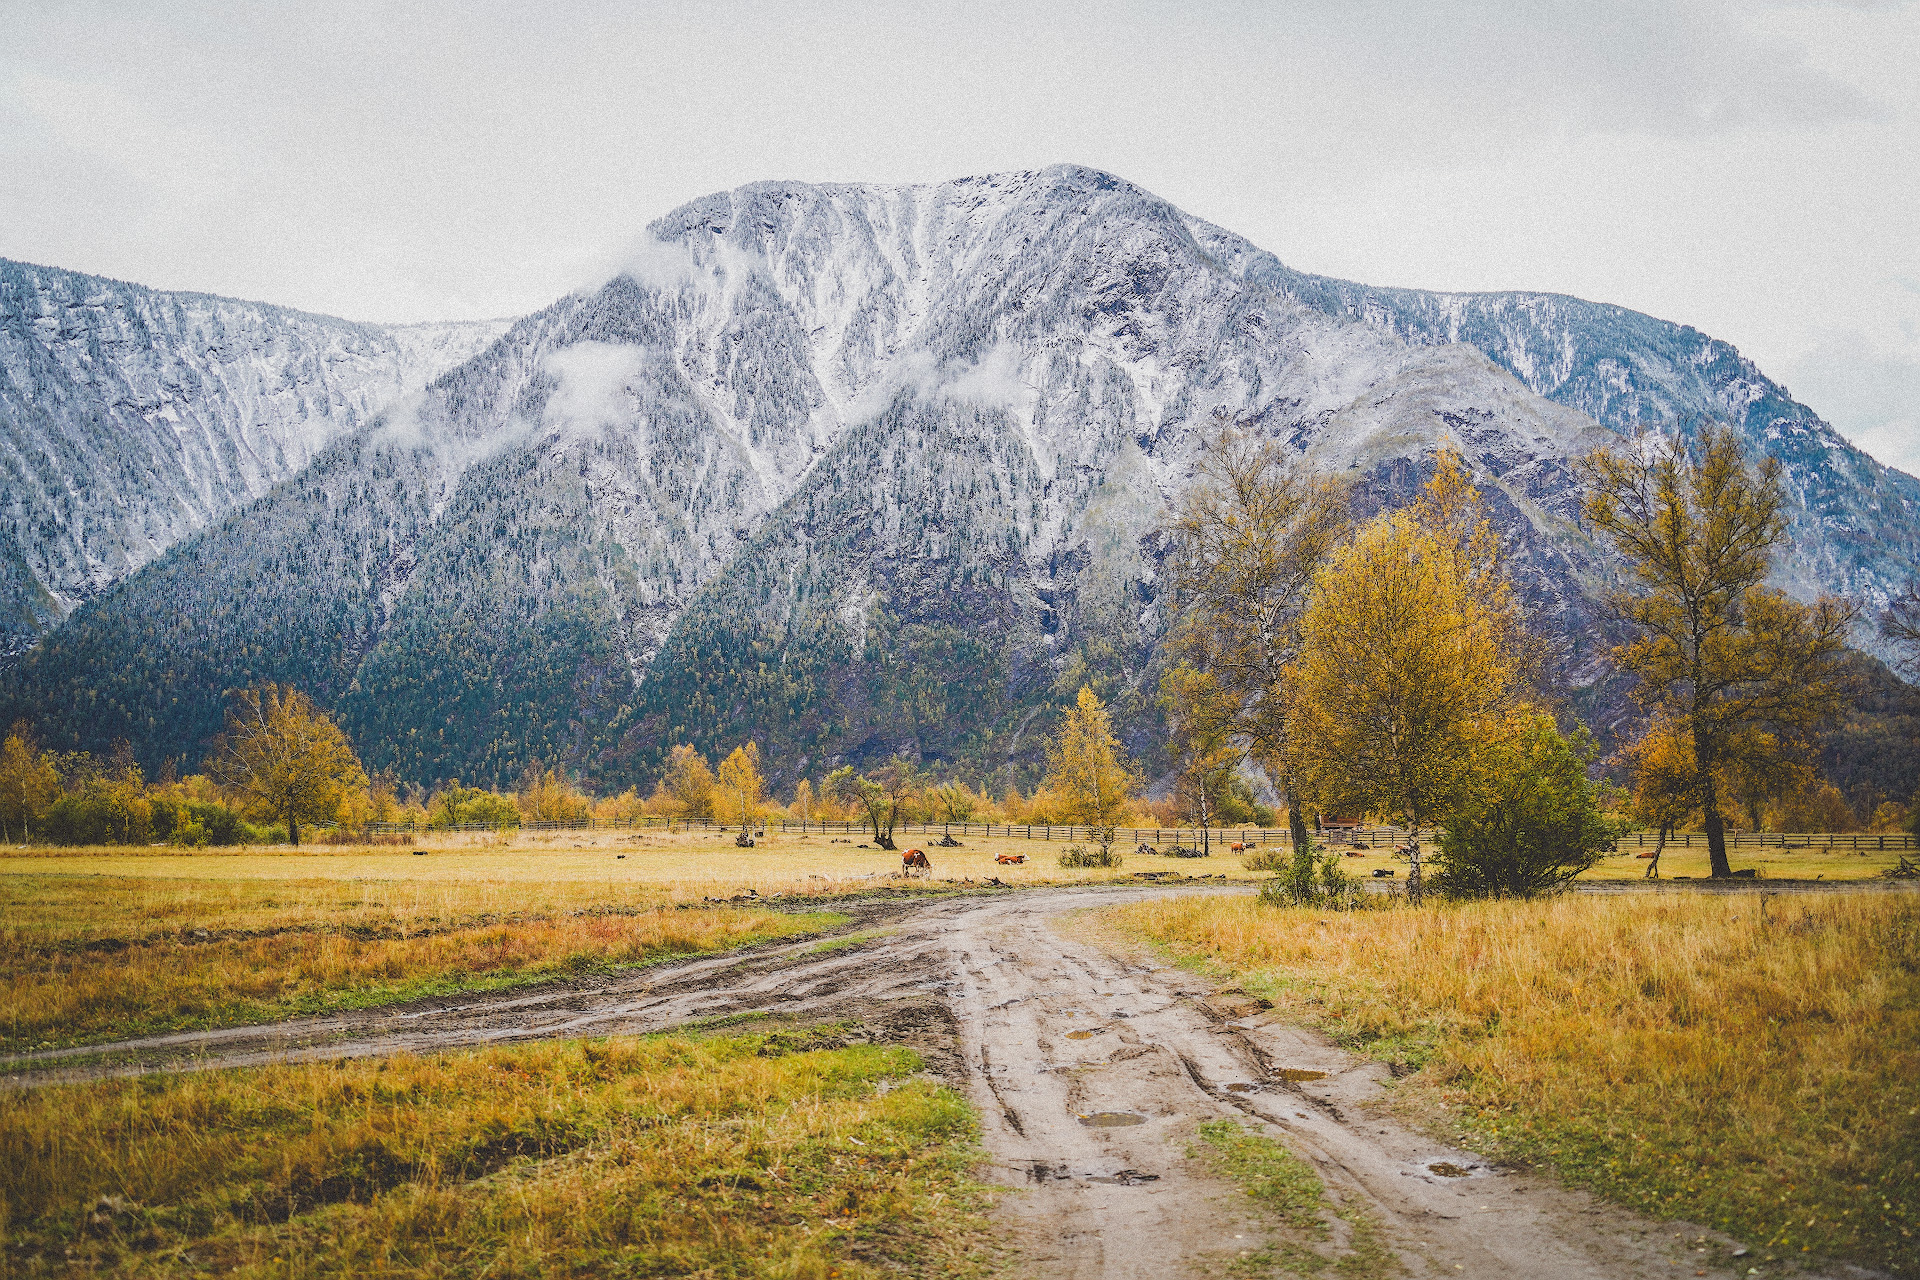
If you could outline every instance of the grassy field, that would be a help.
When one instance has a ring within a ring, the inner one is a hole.
[[[884,1273],[979,1275],[993,1257],[983,1238],[980,1189],[969,1179],[974,1121],[961,1098],[912,1074],[920,1064],[908,1050],[851,1044],[827,1031],[562,1042],[443,1055],[220,1071],[0,1094],[0,1212],[9,1274],[61,1267],[106,1275],[682,1275],[850,1280]]]
[[[823,1047],[803,1033],[558,1043],[434,1057],[218,1072],[0,1094],[0,1211],[11,1252],[0,1271],[32,1258],[110,1272],[470,1273],[634,1273],[854,1277],[896,1269],[980,1271],[978,1192],[963,1176],[970,1122],[961,1101],[916,1078],[910,1054],[874,1046]],[[1429,1067],[1401,1085],[1404,1104],[1487,1150],[1546,1164],[1629,1205],[1717,1223],[1782,1253],[1805,1249],[1894,1266],[1915,1255],[1910,1226],[1920,1206],[1920,895],[1727,897],[1671,893],[1331,915],[1225,899],[1127,907],[1127,926],[1252,983],[1286,1010],[1384,1058]],[[419,853],[399,848],[14,850],[0,860],[0,965],[6,974],[5,1048],[66,1045],[165,1029],[227,1025],[594,972],[832,928],[838,895],[1129,879],[1137,870],[1256,880],[1236,855],[1194,861],[1129,855],[1119,871],[1059,869],[1064,842],[968,839],[963,849],[934,849],[931,881],[895,880],[899,855],[820,835],[776,835],[747,851],[723,834],[598,833],[429,837]],[[1291,1221],[1286,1153],[1226,1130],[1202,1136],[1227,1169],[1282,1214],[1275,1259],[1325,1257],[1358,1275],[1374,1264],[1367,1223]],[[1890,859],[1774,850],[1734,858],[1778,878],[1873,874]],[[1704,850],[1667,854],[1667,873],[1705,876]],[[1402,866],[1383,851],[1345,860],[1351,874]],[[1638,879],[1644,862],[1614,857],[1595,876]]]
[[[1684,1217],[1721,1227],[1779,1257],[1811,1251],[1915,1274],[1920,1269],[1920,895],[1636,895],[1337,913],[1265,907],[1243,898],[1144,903],[1116,910],[1115,921],[1194,963],[1230,972],[1288,1016],[1319,1025],[1351,1048],[1425,1069],[1399,1085],[1402,1106],[1486,1153],[1552,1167],[1561,1177],[1659,1217]]]
[[[229,1025],[513,985],[709,952],[835,927],[845,919],[830,912],[780,912],[756,905],[693,903],[688,911],[662,886],[580,878],[514,879],[497,865],[474,869],[454,854],[400,861],[371,855],[349,875],[338,874],[339,858],[309,860],[305,855],[157,858],[120,856],[0,861],[0,968],[6,991],[0,1010],[0,1049],[11,1051],[97,1042],[122,1036]]]
[[[180,851],[166,848],[29,850],[0,858],[0,963],[7,989],[0,1015],[0,1052],[91,1043],[131,1035],[221,1026],[519,984],[742,945],[832,926],[834,918],[769,911],[749,901],[724,909],[710,901],[755,895],[792,909],[796,898],[974,885],[1113,881],[1146,871],[1253,881],[1241,855],[1186,860],[1129,854],[1122,869],[1062,870],[1060,842],[971,838],[959,849],[931,848],[934,876],[910,883],[897,880],[898,855],[859,847],[859,837],[774,833],[752,850],[737,849],[728,833],[601,832],[427,836],[418,850],[381,846]],[[1773,877],[1870,875],[1886,858],[1769,849],[1739,859]],[[1404,869],[1384,850],[1345,859],[1349,873],[1370,881],[1374,868]],[[1672,875],[1705,874],[1704,850],[1679,851],[1663,860]],[[1595,878],[1638,879],[1644,862],[1616,856],[1594,870]],[[1028,856],[1023,865],[998,864],[1001,852]]]
[[[776,834],[753,850],[736,849],[730,835],[602,832],[537,836],[458,835],[426,838],[419,852],[387,846],[180,851],[167,848],[31,850],[0,858],[0,969],[6,984],[0,1016],[0,1052],[83,1044],[132,1035],[229,1025],[520,984],[705,952],[834,927],[844,917],[803,910],[806,899],[866,891],[917,891],[997,877],[1004,883],[1114,879],[1116,871],[1064,872],[1053,861],[1064,845],[1000,840],[935,851],[933,880],[898,881],[899,855],[825,837]],[[1239,859],[1176,860],[1136,859],[1246,878]],[[1031,859],[1026,865],[997,865],[994,854],[1015,845]],[[755,902],[715,903],[753,893],[787,908],[776,912]]]

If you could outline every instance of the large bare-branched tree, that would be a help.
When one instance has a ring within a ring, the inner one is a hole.
[[[1289,824],[1297,849],[1309,839],[1289,747],[1287,726],[1288,668],[1300,652],[1300,615],[1316,571],[1348,531],[1347,494],[1341,482],[1312,472],[1302,460],[1278,445],[1230,428],[1223,430],[1205,453],[1197,483],[1189,490],[1173,521],[1171,649],[1180,665],[1210,678],[1206,682],[1172,681],[1162,688],[1177,703],[1183,690],[1205,688],[1209,696],[1169,706],[1191,742],[1205,745],[1202,754],[1210,757],[1229,742],[1264,767],[1285,794]]]
[[[1614,596],[1614,607],[1637,635],[1614,651],[1614,661],[1639,680],[1634,695],[1646,711],[1690,737],[1696,761],[1691,784],[1706,827],[1713,876],[1730,876],[1720,789],[1730,767],[1761,771],[1811,750],[1813,733],[1843,708],[1850,687],[1842,661],[1856,610],[1849,602],[1828,596],[1804,605],[1762,584],[1787,528],[1781,463],[1770,457],[1751,467],[1732,429],[1709,426],[1692,452],[1677,440],[1643,439],[1628,451],[1600,450],[1585,461],[1588,519],[1611,539],[1629,566],[1632,583]]]

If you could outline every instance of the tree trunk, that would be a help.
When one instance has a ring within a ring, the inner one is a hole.
[[[1417,824],[1409,823],[1409,848],[1410,866],[1408,886],[1410,903],[1417,906],[1421,903],[1423,894],[1420,831]]]
[[[1283,779],[1282,783],[1287,795],[1287,815],[1290,832],[1296,850],[1311,846],[1306,823],[1305,815],[1300,806],[1290,779]]]
[[[1655,852],[1646,872],[1646,878],[1659,878],[1658,873],[1659,862],[1671,828],[1671,824],[1662,824],[1658,832]]]
[[[1703,771],[1703,792],[1705,823],[1709,852],[1712,878],[1730,878],[1732,874],[1726,851],[1724,823],[1718,804],[1717,789],[1711,774]]]
[[[290,810],[287,815],[290,845],[297,848],[299,844],[299,831],[297,818]]]

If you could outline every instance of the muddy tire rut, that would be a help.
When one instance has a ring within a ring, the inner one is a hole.
[[[1389,1248],[1381,1275],[1580,1278],[1747,1274],[1749,1258],[1730,1259],[1733,1241],[1688,1223],[1653,1223],[1529,1172],[1499,1168],[1399,1125],[1381,1108],[1389,1071],[1271,1016],[1256,1001],[1185,972],[1116,953],[1062,921],[1082,908],[1205,890],[1130,887],[1039,890],[852,907],[856,929],[880,932],[842,943],[812,939],[658,966],[614,977],[259,1026],[175,1035],[17,1057],[0,1085],[12,1087],[149,1072],[439,1050],[542,1038],[642,1033],[747,1014],[859,1022],[873,1038],[913,1044],[939,1074],[977,1103],[993,1180],[1010,1189],[998,1205],[1015,1274],[1084,1280],[1248,1273],[1280,1227],[1206,1156],[1198,1126],[1225,1118],[1277,1139],[1314,1167],[1343,1217],[1328,1213],[1328,1257],[1341,1253],[1348,1219],[1365,1216]]]

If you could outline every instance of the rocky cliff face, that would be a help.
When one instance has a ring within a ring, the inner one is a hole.
[[[386,404],[467,358],[505,329],[504,323],[369,326],[202,294],[162,292],[73,272],[0,260],[0,660],[17,651],[94,595],[199,529],[302,469],[330,441],[365,424]]]
[[[1403,501],[1450,440],[1474,460],[1541,626],[1564,636],[1575,669],[1593,658],[1589,600],[1610,569],[1579,528],[1571,462],[1628,423],[1729,392],[1661,345],[1670,327],[1596,329],[1578,316],[1446,329],[1409,300],[1400,312],[1284,266],[1109,174],[1062,167],[920,187],[757,185],[699,200],[660,220],[619,277],[524,320],[476,357],[314,455],[311,466],[87,606],[18,665],[3,696],[77,742],[130,737],[148,757],[194,757],[218,722],[220,690],[261,677],[296,681],[339,709],[369,762],[418,779],[505,777],[531,759],[575,763],[607,781],[643,781],[672,741],[719,749],[754,737],[787,773],[899,751],[993,767],[1031,753],[1053,702],[1090,680],[1144,726],[1161,634],[1156,525],[1191,476],[1202,441],[1223,417],[1287,443],[1313,464],[1353,477],[1363,507]],[[1543,372],[1534,348],[1604,348],[1608,331],[1646,406],[1636,420],[1602,397],[1598,354]],[[1910,510],[1898,479],[1833,444],[1849,500]],[[1807,511],[1807,573],[1859,559],[1830,510]]]

